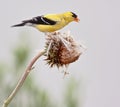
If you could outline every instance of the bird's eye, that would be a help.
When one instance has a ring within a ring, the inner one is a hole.
[[[77,15],[75,13],[71,12],[72,13],[72,17],[77,18]]]

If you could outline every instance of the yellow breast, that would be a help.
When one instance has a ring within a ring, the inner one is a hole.
[[[39,31],[44,32],[53,32],[61,29],[68,24],[63,18],[62,20],[58,22],[54,25],[35,25],[35,29],[36,27]]]

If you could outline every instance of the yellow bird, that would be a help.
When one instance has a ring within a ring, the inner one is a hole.
[[[50,14],[38,16],[33,18],[29,20],[25,20],[23,21],[19,24],[13,25],[12,27],[27,26],[31,26],[37,28],[39,31],[44,32],[53,32],[58,30],[61,29],[67,25],[71,22],[74,21],[79,22],[80,20],[76,14],[72,12],[64,12],[66,13],[58,14]]]

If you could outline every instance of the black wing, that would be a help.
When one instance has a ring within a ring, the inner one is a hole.
[[[38,16],[36,17],[35,17],[29,20],[25,20],[22,22],[27,23],[36,24],[49,25],[54,25],[58,22],[56,21],[54,21],[50,19],[46,18],[42,16]]]
[[[29,20],[26,20],[22,21],[22,23],[11,26],[14,27],[18,27],[28,25],[32,26],[31,25],[35,24],[48,25],[54,25],[58,22],[56,21],[54,21],[50,19],[46,18],[42,16],[39,16],[35,17]]]

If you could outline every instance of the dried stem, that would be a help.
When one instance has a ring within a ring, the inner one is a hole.
[[[25,80],[33,67],[34,64],[39,58],[40,57],[45,54],[45,52],[47,51],[43,50],[39,52],[31,61],[27,67],[24,73],[21,77],[19,81],[18,82],[18,83],[15,88],[12,92],[4,102],[2,107],[7,107],[12,100],[15,96],[16,94],[22,86]]]

